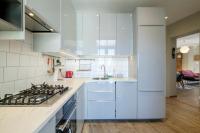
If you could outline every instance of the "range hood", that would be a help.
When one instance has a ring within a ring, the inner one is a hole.
[[[22,10],[24,10],[23,1],[24,0],[0,0],[0,31],[22,31],[23,29],[23,20],[24,12],[25,12],[25,28],[30,31],[33,32],[55,32],[53,28],[42,19],[41,18],[43,17],[39,17],[38,13],[35,11],[30,10],[26,5],[25,7],[25,11]]]
[[[25,7],[25,25],[26,29],[32,32],[54,32],[54,29],[39,17],[40,16],[36,14],[38,13],[36,13],[28,8],[29,7]]]

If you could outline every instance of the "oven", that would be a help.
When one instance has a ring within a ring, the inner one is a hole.
[[[70,98],[70,99],[56,115],[56,120],[57,124],[56,129],[56,133],[76,133],[77,121],[76,116],[76,112],[77,106],[76,108],[77,101],[76,103],[77,96],[75,95]]]

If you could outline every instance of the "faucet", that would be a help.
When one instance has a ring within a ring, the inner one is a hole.
[[[105,65],[102,65],[101,68],[102,69],[104,70],[104,78],[106,78],[106,69]]]

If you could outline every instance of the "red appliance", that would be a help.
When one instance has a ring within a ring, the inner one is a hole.
[[[72,78],[73,76],[73,71],[66,71],[66,76],[64,77],[68,78]]]

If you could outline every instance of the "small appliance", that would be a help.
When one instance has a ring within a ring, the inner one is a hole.
[[[73,71],[66,71],[66,76],[64,77],[68,78],[72,78],[73,76]]]

